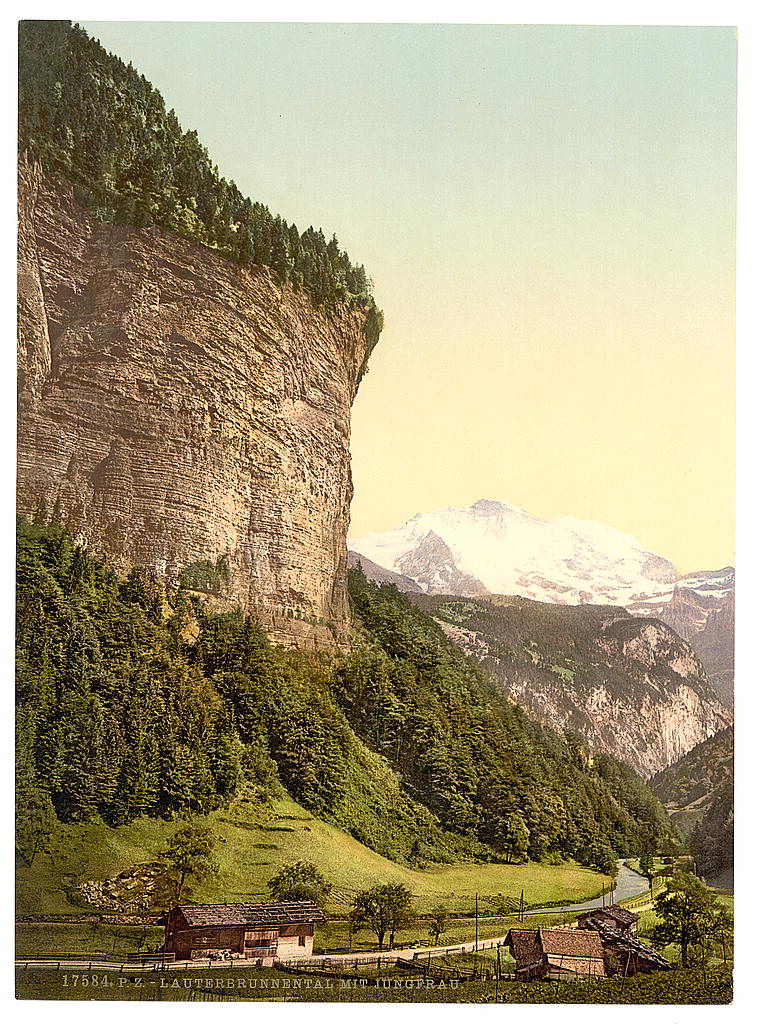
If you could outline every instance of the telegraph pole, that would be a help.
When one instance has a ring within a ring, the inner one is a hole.
[[[475,894],[475,951],[478,951],[478,891]]]

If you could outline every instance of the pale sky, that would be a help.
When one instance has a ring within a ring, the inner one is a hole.
[[[353,408],[353,535],[392,528],[419,511],[490,497],[519,505],[542,519],[568,513],[613,524],[686,570],[719,567],[734,560],[734,395],[735,31],[728,28],[670,28],[82,22],[105,47],[136,66],[160,91],[185,128],[195,128],[223,176],[303,230],[310,224],[335,234],[354,261],[365,263],[387,323]]]

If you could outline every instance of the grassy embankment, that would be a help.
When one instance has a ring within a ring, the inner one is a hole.
[[[554,866],[542,864],[452,864],[415,870],[385,859],[336,828],[313,817],[292,800],[284,799],[265,810],[238,801],[230,808],[212,813],[205,820],[217,839],[215,854],[221,868],[218,874],[197,887],[192,896],[193,902],[224,902],[265,898],[267,882],[282,864],[301,859],[313,861],[337,890],[327,910],[345,915],[351,891],[386,882],[406,883],[416,896],[416,909],[423,914],[442,902],[450,912],[472,913],[475,892],[480,892],[480,899],[495,899],[498,894],[518,898],[523,888],[526,903],[533,905],[558,900],[577,901],[594,896],[610,881],[609,877],[573,863]],[[51,841],[49,855],[39,855],[31,868],[23,866],[18,870],[17,913],[67,913],[87,909],[71,891],[79,880],[103,879],[138,864],[154,861],[178,824],[143,818],[128,825],[112,829],[100,823],[69,825],[59,824]],[[480,910],[494,909],[480,904]]]
[[[265,807],[240,801],[205,818],[216,838],[216,854],[220,873],[197,887],[190,897],[193,902],[227,902],[266,899],[267,882],[282,864],[297,860],[314,861],[335,888],[326,910],[332,921],[319,935],[320,944],[329,951],[350,946],[345,919],[354,891],[385,882],[404,883],[415,894],[415,910],[423,915],[440,905],[459,917],[451,919],[446,935],[452,943],[473,937],[474,893],[480,893],[480,936],[487,937],[503,933],[511,922],[490,917],[496,908],[498,894],[517,899],[523,890],[527,905],[560,900],[577,901],[596,895],[609,877],[572,863],[555,866],[539,864],[452,864],[415,870],[387,860],[339,830],[314,817],[289,798]],[[17,873],[17,914],[69,914],[97,910],[84,904],[73,888],[81,881],[108,878],[137,865],[157,860],[165,843],[178,824],[143,817],[128,825],[112,829],[101,823],[58,825],[49,845],[49,853],[38,855],[32,867],[21,866]],[[42,952],[134,952],[144,929],[120,925],[47,925],[19,924],[19,954],[27,956]],[[423,921],[398,937],[404,942],[428,939],[428,925]],[[352,949],[377,948],[368,932],[353,937]],[[142,945],[153,946],[161,939],[158,930],[149,929]]]

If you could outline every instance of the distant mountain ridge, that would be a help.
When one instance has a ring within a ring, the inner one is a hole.
[[[593,751],[608,754],[627,763],[646,778],[682,757],[692,747],[733,722],[731,712],[719,701],[690,645],[663,622],[633,616],[618,607],[589,605],[569,606],[534,602],[523,598],[491,595],[478,598],[442,597],[416,594],[410,600],[435,618],[447,636],[492,673],[510,698],[546,724],[581,737]]]
[[[690,573],[680,578],[670,592],[664,592],[656,599],[651,599],[629,606],[629,610],[638,615],[653,616],[668,624],[690,643],[705,667],[710,683],[721,700],[729,707],[733,707],[734,692],[735,570],[731,565],[718,570]]]
[[[372,533],[347,541],[350,550],[391,571],[410,577],[426,593],[477,597],[487,593],[510,594],[555,604],[611,604],[623,606],[656,598],[662,593],[672,592],[679,574],[671,561],[646,549],[632,536],[608,525],[567,515],[548,521],[541,520],[515,506],[485,498],[466,508],[448,507],[418,514],[398,528],[382,533]]]
[[[645,550],[635,538],[608,525],[567,516],[545,522],[510,504],[483,499],[466,508],[449,507],[416,515],[396,529],[348,540],[351,558],[362,557],[367,576],[379,582],[392,582],[403,592],[480,598],[488,593],[514,595],[550,604],[578,605],[582,604],[619,605],[636,616],[660,619],[690,643],[705,668],[714,691],[725,706],[733,709],[734,663],[734,606],[735,572],[731,566],[679,575],[670,560]]]

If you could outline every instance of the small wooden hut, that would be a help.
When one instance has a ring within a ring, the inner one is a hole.
[[[506,937],[506,943],[516,963],[515,973],[517,977],[525,980],[534,979],[552,979],[590,976],[606,977],[603,947],[598,934],[591,930],[580,931],[572,928],[541,928],[536,930],[524,929],[511,929]]]
[[[163,924],[165,931],[164,951],[178,960],[213,958],[234,956],[249,959],[256,959],[267,965],[277,960],[312,956],[314,925],[327,920],[320,908],[312,901],[222,904],[218,905],[181,905],[170,910],[158,923]]]

